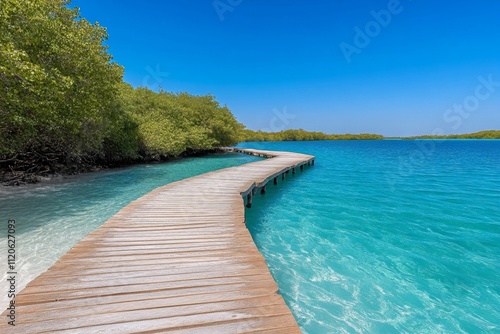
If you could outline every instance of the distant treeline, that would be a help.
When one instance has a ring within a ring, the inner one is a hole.
[[[455,135],[456,134],[448,135],[425,135],[419,136],[405,137],[402,139],[500,139],[500,130],[489,130],[485,131],[482,131],[474,133]]]
[[[161,91],[157,93],[145,88],[134,88],[123,82],[123,68],[113,61],[104,43],[107,39],[106,29],[81,18],[78,9],[69,9],[69,0],[3,0],[0,9],[0,179],[10,184],[35,181],[39,175],[80,171],[100,165],[173,157],[192,152],[200,152],[237,143],[242,126],[225,106],[220,106],[213,96],[194,96],[186,93],[176,94]]]
[[[278,132],[270,132],[256,131],[245,129],[240,132],[239,138],[241,142],[264,141],[303,141],[326,140],[375,140],[385,138],[381,135],[373,134],[326,134],[322,132],[312,132],[301,129],[293,130],[285,130]]]

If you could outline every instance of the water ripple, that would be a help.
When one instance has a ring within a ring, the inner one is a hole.
[[[254,207],[246,212],[248,225],[259,248],[264,255],[285,299],[294,313],[304,333],[483,333],[500,332],[500,200],[500,141],[458,141],[440,142],[425,163],[415,165],[412,172],[402,174],[399,162],[416,150],[412,141],[380,141],[370,142],[252,143],[247,145],[264,149],[297,151],[316,155],[316,166],[275,187],[270,188],[264,197],[255,197]],[[394,187],[389,187],[387,175],[392,175],[397,182]]]

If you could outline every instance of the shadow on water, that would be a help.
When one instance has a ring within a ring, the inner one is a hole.
[[[281,200],[286,196],[293,196],[294,190],[301,186],[303,178],[307,178],[314,174],[316,168],[321,168],[321,164],[318,163],[314,166],[305,166],[301,172],[298,167],[294,175],[291,170],[286,174],[284,180],[279,175],[277,185],[273,185],[273,180],[269,181],[267,185],[265,194],[261,194],[259,189],[254,196],[252,202],[253,200],[252,208],[245,208],[245,214],[246,224],[253,238],[257,232],[258,233],[265,231],[265,224],[263,223],[266,219],[265,213],[270,204]],[[260,242],[254,238],[255,243]]]

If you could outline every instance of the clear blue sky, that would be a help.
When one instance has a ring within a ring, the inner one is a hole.
[[[216,0],[145,0],[141,1],[77,0],[72,3],[80,8],[83,17],[108,28],[110,50],[116,61],[125,67],[125,80],[134,86],[147,86],[156,90],[159,86],[168,91],[215,95],[221,104],[226,104],[240,121],[252,129],[280,130],[284,128],[301,128],[332,133],[379,133],[388,136],[426,134],[434,132],[461,133],[500,128],[500,0],[463,1],[397,0],[386,1],[324,0]],[[479,76],[493,84],[480,83]],[[382,12],[379,16],[378,23],[372,14]]]

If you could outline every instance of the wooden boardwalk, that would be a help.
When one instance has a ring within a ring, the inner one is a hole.
[[[212,172],[173,183],[159,188],[131,203],[97,229],[85,237],[47,271],[28,284],[16,297],[16,327],[7,325],[8,319],[4,311],[0,325],[0,333],[120,333],[258,333],[300,333],[297,323],[282,298],[262,256],[257,249],[244,223],[244,204],[268,183],[281,182],[283,172],[294,173],[315,162],[313,156],[292,153],[249,150],[237,150],[250,154],[269,156],[273,158]]]

